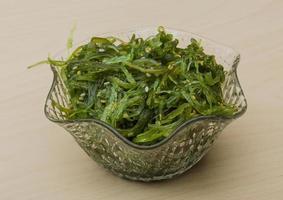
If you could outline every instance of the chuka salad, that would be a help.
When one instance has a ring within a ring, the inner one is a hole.
[[[219,116],[231,116],[237,111],[234,107],[225,103],[222,94],[221,86],[225,79],[225,72],[222,66],[216,62],[215,57],[205,53],[200,41],[194,39],[184,48],[178,47],[178,39],[174,38],[172,34],[166,32],[163,27],[159,27],[156,35],[145,38],[141,38],[133,34],[128,42],[115,37],[92,37],[89,42],[78,47],[72,52],[66,60],[56,60],[49,58],[45,62],[56,68],[60,72],[60,76],[67,90],[70,101],[68,107],[64,107],[54,101],[52,105],[63,113],[65,119],[98,119],[110,125],[126,138],[135,143],[143,145],[153,144],[165,138],[183,123],[195,117],[212,115]]]

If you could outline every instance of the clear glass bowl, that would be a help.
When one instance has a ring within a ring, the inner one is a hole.
[[[62,113],[51,104],[52,100],[64,106],[68,106],[69,99],[65,88],[56,69],[51,66],[54,75],[54,79],[45,103],[45,114],[48,119],[60,125],[70,133],[85,152],[94,160],[117,175],[124,178],[142,181],[149,181],[167,179],[183,173],[189,169],[201,159],[208,151],[212,146],[218,136],[225,127],[235,119],[243,115],[247,108],[247,103],[237,77],[236,69],[240,59],[239,53],[230,48],[192,33],[171,29],[165,29],[180,40],[180,46],[185,46],[190,43],[190,38],[200,39],[206,53],[215,55],[217,62],[223,65],[227,72],[225,82],[222,89],[225,101],[235,106],[238,110],[233,117],[204,116],[189,120],[176,129],[170,136],[158,143],[150,146],[142,146],[132,143],[121,135],[111,126],[99,120],[94,119],[74,120],[68,120],[62,117]],[[134,33],[139,36],[143,37],[147,37],[156,33],[156,28],[146,28],[138,30],[119,32],[114,32],[106,34],[100,34],[100,36],[116,36],[126,40]]]

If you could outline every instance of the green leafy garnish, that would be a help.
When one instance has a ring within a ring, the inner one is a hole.
[[[134,35],[127,41],[112,37],[93,37],[88,43],[78,47],[66,60],[54,60],[50,58],[40,63],[48,63],[58,69],[70,97],[70,102],[67,108],[53,102],[54,106],[61,111],[66,119],[86,119],[93,118],[101,120],[109,124],[134,143],[146,145],[153,144],[165,138],[184,122],[195,117],[212,115],[219,116],[232,116],[236,111],[235,107],[224,102],[222,94],[221,86],[225,79],[225,73],[223,67],[217,63],[214,56],[206,54],[199,41],[192,39],[190,44],[184,48],[177,47],[179,42],[171,33],[166,33],[163,27],[159,27],[157,34],[145,39]],[[72,46],[71,38],[68,42],[68,49]]]

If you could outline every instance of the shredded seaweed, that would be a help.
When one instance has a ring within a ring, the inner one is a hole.
[[[184,48],[177,47],[179,42],[172,34],[166,32],[163,27],[159,27],[156,35],[146,38],[139,38],[134,33],[128,42],[114,37],[94,37],[86,44],[77,47],[66,60],[55,60],[50,58],[46,61],[39,62],[38,64],[47,63],[58,69],[66,87],[70,98],[70,103],[67,108],[55,104],[57,109],[61,110],[67,119],[84,119],[95,118],[103,121],[115,128],[125,137],[135,143],[143,145],[153,144],[165,138],[184,122],[195,117],[212,115],[219,116],[231,116],[237,111],[234,107],[224,102],[222,94],[221,86],[225,79],[225,72],[222,66],[217,63],[214,56],[206,54],[199,41],[191,38],[191,43]],[[72,40],[68,39],[68,48],[72,48]]]

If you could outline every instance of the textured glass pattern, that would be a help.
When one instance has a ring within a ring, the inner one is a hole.
[[[94,119],[78,120],[65,120],[61,112],[51,105],[52,100],[58,102],[60,105],[67,106],[69,101],[66,90],[56,70],[51,67],[54,73],[54,80],[46,101],[45,108],[45,113],[47,118],[65,128],[74,137],[77,142],[90,157],[97,162],[117,175],[126,178],[134,180],[147,181],[167,179],[184,172],[190,168],[202,158],[211,147],[218,136],[226,125],[243,114],[246,110],[247,104],[238,80],[236,70],[239,60],[239,54],[232,49],[188,32],[166,29],[173,33],[180,41],[181,45],[188,44],[192,37],[201,40],[206,52],[215,55],[218,62],[223,65],[226,71],[226,79],[222,89],[225,101],[234,105],[238,108],[238,112],[234,116],[229,118],[210,116],[196,118],[186,122],[171,134],[170,136],[159,143],[151,146],[139,146],[122,137],[118,132],[108,125],[103,122]],[[146,29],[117,33],[110,33],[106,35],[115,35],[126,40],[133,32],[140,36],[145,37],[149,36],[155,33],[155,28],[148,28]]]

